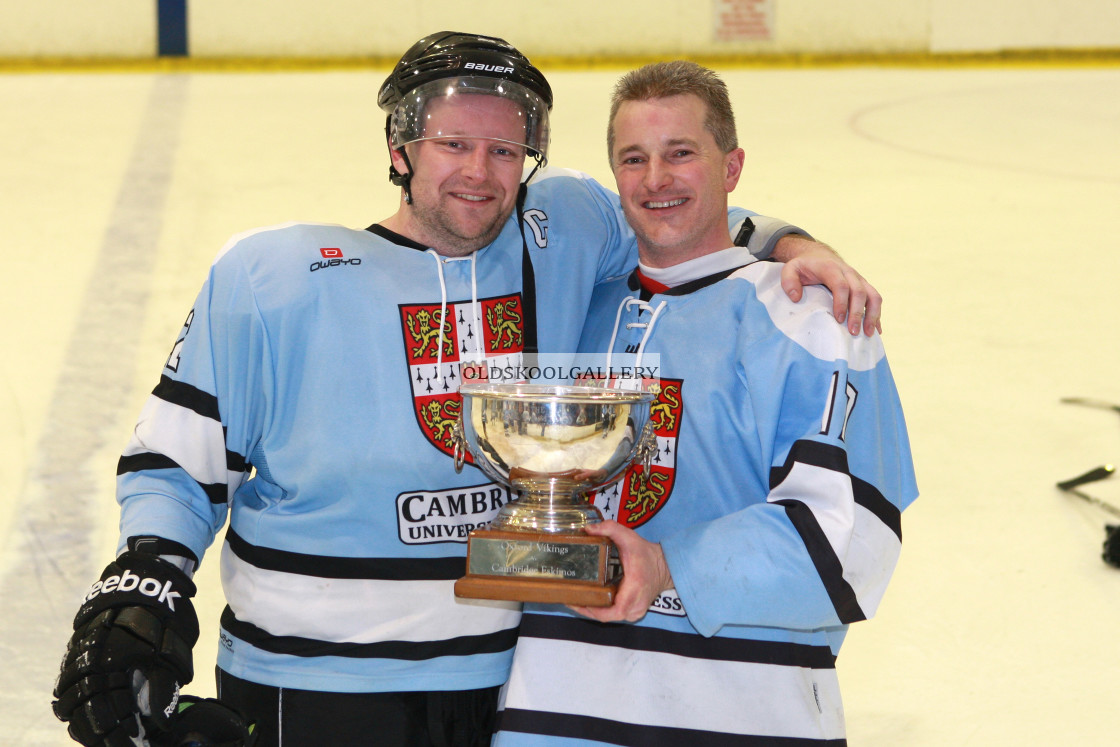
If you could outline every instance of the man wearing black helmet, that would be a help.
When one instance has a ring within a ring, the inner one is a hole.
[[[501,39],[466,33],[443,31],[421,38],[404,54],[382,86],[377,103],[388,114],[386,127],[392,160],[389,180],[402,188],[402,209],[384,225],[408,217],[408,207],[421,214],[425,208],[413,206],[410,183],[415,173],[405,145],[440,136],[425,128],[424,105],[446,91],[441,88],[452,79],[464,94],[474,85],[475,93],[488,94],[519,101],[525,108],[524,142],[536,165],[522,181],[525,186],[546,163],[550,133],[548,114],[552,107],[552,90],[544,76],[518,50]],[[882,298],[875,289],[825,245],[804,238],[801,231],[780,221],[757,216],[744,225],[744,212],[732,212],[738,216],[735,233],[737,242],[747,245],[757,257],[772,257],[786,262],[782,286],[795,302],[800,299],[802,284],[820,283],[828,286],[834,297],[834,314],[840,322],[847,322],[851,334],[871,334],[879,325]],[[524,194],[517,203],[519,220],[537,237],[537,245],[543,249],[541,233],[545,230],[534,215],[524,220]],[[448,253],[445,246],[432,243],[440,253]],[[419,238],[404,230],[403,235]]]
[[[498,689],[508,674],[520,613],[517,604],[456,602],[451,585],[463,573],[466,534],[489,520],[510,496],[473,467],[455,471],[451,432],[459,410],[458,381],[519,360],[528,352],[575,351],[595,282],[627,272],[636,262],[636,245],[614,194],[582,174],[543,170],[529,187],[522,174],[526,157],[546,163],[552,90],[522,54],[500,39],[447,32],[422,39],[404,56],[380,91],[392,161],[391,178],[403,193],[395,214],[363,231],[323,224],[286,224],[238,234],[219,254],[182,328],[118,467],[122,551],[85,597],[56,688],[55,712],[83,745],[155,744],[178,730],[178,692],[192,678],[191,648],[198,634],[190,575],[228,517],[220,561],[227,606],[221,617],[218,698],[256,723],[255,734],[230,733],[231,713],[214,709],[227,745],[467,745],[488,743]],[[796,228],[734,209],[728,220],[747,247],[763,256]],[[835,276],[862,309],[869,292],[849,268],[820,249],[800,278]],[[867,329],[878,320],[878,299],[871,291]],[[205,734],[205,719],[194,718],[190,728]]]

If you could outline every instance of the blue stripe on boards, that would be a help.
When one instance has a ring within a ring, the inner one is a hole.
[[[158,56],[188,56],[187,7],[186,0],[157,0],[158,48]]]

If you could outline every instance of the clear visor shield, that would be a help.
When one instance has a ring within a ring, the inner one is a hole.
[[[397,105],[390,119],[391,146],[396,148],[421,140],[464,138],[478,138],[504,142],[527,149],[539,157],[543,166],[546,160],[550,134],[548,110],[541,99],[526,87],[508,80],[480,76],[441,79],[424,84],[409,92]]]

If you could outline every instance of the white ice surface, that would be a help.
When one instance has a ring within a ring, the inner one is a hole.
[[[1054,482],[1120,458],[1120,413],[1059,404],[1068,395],[1120,402],[1120,243],[1114,219],[1120,199],[1120,68],[727,70],[748,163],[735,203],[794,221],[835,246],[886,295],[884,338],[907,413],[922,496],[905,515],[902,561],[876,619],[854,626],[839,660],[851,745],[870,746],[1112,744],[1116,729],[1116,681],[1120,666],[1120,574],[1098,558],[1107,515],[1053,489]],[[0,284],[0,744],[69,745],[49,709],[49,692],[79,595],[114,552],[117,525],[112,490],[116,459],[213,256],[231,233],[295,218],[364,227],[395,209],[374,95],[385,71],[290,74],[0,74],[0,224],[4,236]],[[607,96],[616,71],[550,74],[556,93],[552,161],[609,179],[603,140]],[[214,554],[200,572],[203,636],[197,649],[195,693],[210,695],[220,599]],[[1085,489],[1120,504],[1120,477]]]

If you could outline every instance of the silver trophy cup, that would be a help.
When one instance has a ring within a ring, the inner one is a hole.
[[[649,416],[653,393],[586,386],[474,383],[461,386],[462,413],[456,436],[457,450],[469,450],[477,466],[492,479],[510,487],[520,495],[502,507],[488,529],[472,531],[468,546],[468,576],[456,585],[457,595],[526,601],[556,601],[573,604],[609,604],[617,587],[615,550],[605,538],[581,534],[583,527],[603,520],[600,511],[588,500],[587,493],[615,481],[635,458],[646,459],[655,447]]]

